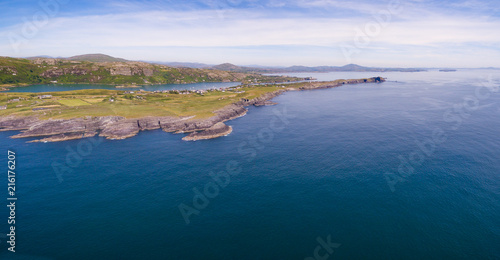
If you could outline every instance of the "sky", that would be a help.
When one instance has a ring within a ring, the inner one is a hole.
[[[497,0],[316,0],[158,0],[137,1],[67,0],[0,0],[0,56],[25,57],[44,55],[55,57],[64,57],[92,53],[101,53],[132,60],[171,62],[195,62],[211,64],[231,63],[239,65],[288,66],[294,65],[317,66],[340,66],[353,63],[365,66],[388,67],[500,67],[500,9]]]

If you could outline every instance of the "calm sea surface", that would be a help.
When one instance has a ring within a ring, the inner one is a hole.
[[[303,259],[314,256],[315,251],[326,259],[500,259],[500,70],[460,70],[456,72],[382,73],[344,73],[306,74],[322,80],[383,76],[388,78],[386,83],[353,85],[330,89],[287,93],[276,98],[277,106],[251,108],[246,116],[227,122],[235,130],[228,136],[212,140],[189,142],[180,141],[183,136],[159,131],[146,131],[133,138],[117,141],[96,138],[55,143],[27,143],[25,139],[9,139],[15,132],[0,132],[0,165],[4,166],[3,189],[7,199],[7,149],[13,149],[17,153],[16,206],[16,254],[8,253],[4,235],[0,235],[1,259]],[[8,233],[8,208],[4,205],[0,215],[0,233]]]

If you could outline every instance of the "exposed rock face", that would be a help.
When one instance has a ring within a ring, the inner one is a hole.
[[[207,139],[211,139],[227,135],[231,133],[232,131],[232,127],[228,126],[221,122],[219,122],[207,129],[200,132],[195,132],[183,138],[182,139],[182,140],[189,141],[193,141]]]
[[[119,75],[130,76],[134,75],[153,76],[154,72],[154,68],[152,65],[145,63],[135,62],[130,62],[126,63],[114,63],[110,69],[109,70],[111,75]]]
[[[102,130],[113,124],[123,120],[123,117],[97,117],[89,119],[77,118],[73,119],[47,120],[41,120],[30,118],[30,120],[24,122],[24,124],[17,124],[16,126],[17,130],[26,130],[21,133],[12,137],[13,138],[35,137],[42,136],[53,136],[61,134],[66,134],[75,133],[79,134],[92,133]],[[8,125],[3,125],[0,121],[0,127],[5,127],[5,130],[11,130]]]
[[[55,65],[60,61],[59,59],[47,58],[37,58],[31,61],[33,64],[37,64],[40,65],[46,63],[44,64],[51,65]]]
[[[149,76],[147,77],[153,76],[154,70],[151,68],[144,68],[142,69],[144,77],[145,76]]]
[[[116,66],[110,69],[111,76],[112,75],[118,75],[131,76],[132,74],[131,68],[128,66]]]
[[[276,102],[268,101],[261,101],[263,102],[259,102],[255,104],[253,105],[255,106],[270,106],[278,104]]]
[[[20,130],[24,130],[30,128],[28,127],[39,122],[39,119],[35,117],[19,117],[10,116],[6,117],[0,117],[0,131]]]
[[[29,141],[32,142],[55,142],[71,140],[72,140],[91,137],[95,136],[98,132],[87,132],[83,133],[69,133],[56,135],[41,139],[37,140]]]
[[[136,119],[129,119],[117,116],[97,117],[93,117],[53,120],[41,120],[35,117],[16,117],[12,116],[4,117],[0,117],[0,131],[17,130],[25,130],[11,138],[40,137],[44,138],[36,141],[61,141],[84,138],[94,136],[98,134],[109,139],[125,139],[136,135],[139,131],[148,130],[161,129],[166,132],[185,133],[193,133],[183,138],[183,140],[198,140],[214,138],[231,133],[232,128],[222,123],[245,115],[247,112],[246,106],[258,106],[274,104],[271,99],[287,91],[281,89],[250,100],[244,99],[213,112],[216,114],[208,119],[192,119],[192,117],[147,117]],[[336,87],[346,84],[381,82],[386,81],[382,78],[378,77],[364,80],[349,80],[334,83],[330,82],[313,82],[300,88],[300,90],[305,90],[329,88]]]
[[[15,67],[1,66],[0,67],[0,72],[5,72],[9,74],[17,74],[17,69]]]
[[[63,75],[86,75],[90,72],[85,69],[74,66],[75,67],[70,68],[58,69],[51,69],[46,71],[41,74],[41,76],[45,77],[56,78],[54,77],[59,77]]]

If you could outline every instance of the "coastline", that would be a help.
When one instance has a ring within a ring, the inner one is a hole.
[[[110,139],[118,140],[133,137],[141,131],[160,129],[166,132],[181,133],[191,133],[182,140],[191,141],[216,138],[231,133],[232,128],[223,123],[247,114],[247,106],[262,106],[275,104],[271,99],[288,91],[310,90],[332,88],[352,84],[385,82],[380,76],[366,79],[356,79],[321,82],[310,82],[303,84],[299,88],[290,87],[276,90],[251,99],[244,99],[214,111],[215,115],[205,119],[193,119],[193,116],[175,117],[171,116],[163,117],[154,117],[150,116],[138,118],[127,118],[119,116],[108,116],[96,117],[88,116],[84,118],[60,119],[55,120],[49,119],[43,120],[33,116],[22,117],[10,116],[0,117],[0,131],[22,130],[22,132],[10,138],[40,137],[41,139],[30,142],[54,142],[86,138],[98,135]]]
[[[96,83],[84,82],[76,82],[70,83],[72,82],[58,83],[42,83],[32,84],[28,83],[10,84],[6,84],[0,85],[0,91],[5,91],[9,90],[13,88],[22,87],[41,85],[96,85],[109,86],[113,86],[118,89],[123,88],[138,88],[147,86],[170,85],[185,85],[201,83],[242,83],[239,81],[231,81],[227,82],[217,81],[204,81],[202,82],[193,82],[171,83],[155,83],[143,84],[131,85],[129,86],[122,84]],[[286,82],[279,82],[275,84],[283,84]]]
[[[137,89],[143,87],[165,85],[185,85],[203,83],[238,83],[243,84],[242,81],[195,81],[191,82],[169,83],[159,83],[137,84],[133,84],[129,85],[123,84],[98,83],[84,82],[75,82],[53,83],[39,83],[33,84],[29,83],[7,84],[0,84],[0,92],[8,91],[14,88],[20,87],[24,87],[40,85],[93,85],[112,86],[119,90],[125,88],[133,88]],[[305,82],[309,82],[309,80],[305,80],[298,77],[296,81],[287,81],[267,83],[257,83],[260,84],[289,84]]]

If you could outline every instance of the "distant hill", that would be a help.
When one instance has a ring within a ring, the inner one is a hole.
[[[26,59],[32,60],[38,58],[54,58],[54,57],[47,55],[38,55],[40,56],[27,57]]]
[[[277,68],[271,68],[253,67],[249,67],[239,66],[229,63],[224,63],[219,65],[213,66],[211,68],[216,70],[229,71],[233,72],[252,73],[272,73],[279,69]]]
[[[351,71],[363,71],[369,69],[373,69],[371,68],[364,67],[356,64],[349,64],[344,66],[339,68],[339,69]]]
[[[76,83],[93,83],[118,85],[129,84],[135,85],[139,84],[179,84],[203,82],[241,82],[246,84],[255,83],[265,83],[300,81],[305,78],[274,76],[267,76],[256,74],[207,69],[201,69],[181,67],[173,67],[164,65],[133,61],[120,62],[112,60],[123,60],[100,54],[92,54],[58,59],[37,57],[30,59],[26,59],[6,57],[0,57],[0,85],[5,84],[13,85],[18,84]]]
[[[343,66],[339,67],[335,66],[319,66],[315,67],[299,66],[294,66],[283,68],[261,67],[252,67],[238,66],[233,64],[227,63],[218,65],[214,66],[213,65],[212,69],[235,72],[239,72],[266,73],[280,73],[303,72],[330,72],[341,71],[376,72],[398,71],[403,72],[412,72],[425,71],[424,69],[408,68],[386,68],[366,67],[354,64],[350,64]]]
[[[166,65],[166,66],[182,68],[209,68],[213,66],[214,65],[210,65],[202,63],[183,62],[162,62],[146,61],[142,61],[145,62],[155,64]]]
[[[120,58],[116,58],[108,55],[102,54],[86,54],[84,55],[80,55],[67,58],[68,60],[79,61],[98,62],[126,62],[127,60]]]
[[[236,71],[241,70],[246,67],[243,67],[237,66],[233,64],[229,63],[226,63],[218,65],[212,67],[212,68],[220,70],[231,71]]]

